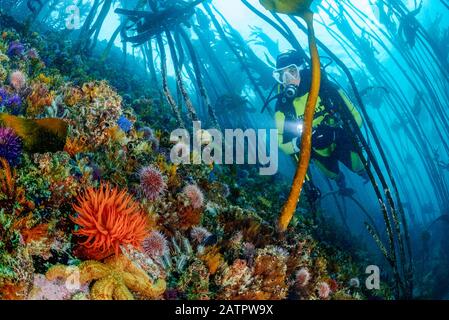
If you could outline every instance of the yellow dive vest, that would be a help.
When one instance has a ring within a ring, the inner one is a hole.
[[[281,150],[288,155],[297,154],[299,151],[296,146],[296,138],[289,141],[284,141],[284,134],[286,123],[285,124],[286,117],[283,111],[277,110],[275,114],[275,122],[278,133],[278,143]],[[338,89],[338,93],[342,98],[346,106],[351,113],[359,127],[362,127],[363,121],[361,115],[349,99],[342,89]],[[308,94],[308,92],[302,96],[294,99],[293,104],[297,119],[302,119],[304,115]],[[315,128],[324,121],[329,112],[323,113],[325,107],[321,102],[320,96],[315,107],[316,116],[313,121],[313,128]],[[314,148],[314,151],[320,155],[325,157],[329,156],[335,149],[335,143],[326,148],[318,150]],[[332,117],[327,117],[326,124],[330,126],[335,126],[335,119]],[[298,135],[297,139],[300,139],[299,134]]]

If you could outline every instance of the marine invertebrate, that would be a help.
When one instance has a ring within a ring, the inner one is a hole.
[[[329,285],[327,282],[321,281],[323,282],[319,282],[317,285],[318,296],[322,299],[328,299],[331,292],[331,290]]]
[[[224,260],[223,255],[219,252],[219,248],[217,246],[213,246],[206,249],[204,253],[200,256],[200,258],[208,268],[210,274],[215,274],[219,268],[224,262]]]
[[[25,191],[23,187],[18,187],[16,183],[17,176],[15,170],[12,170],[7,160],[1,157],[0,158],[0,208],[6,209],[9,213],[13,212],[17,215],[25,209],[34,209],[34,204],[30,201],[25,198]]]
[[[62,88],[63,94],[63,99],[64,103],[68,106],[73,107],[79,103],[80,103],[83,98],[83,93],[81,89],[81,88],[70,86],[64,86],[66,87]]]
[[[6,159],[9,163],[9,164],[13,165],[17,164],[20,157],[22,153],[22,144],[20,139],[11,128],[6,127],[0,127],[0,157]]]
[[[31,94],[27,98],[27,102],[28,106],[26,111],[28,116],[35,117],[39,115],[45,111],[45,107],[53,106],[52,105],[54,98],[54,92],[51,92],[48,87],[44,82],[38,82],[34,81],[31,86]]]
[[[103,254],[114,252],[117,256],[119,253],[119,246],[123,244],[130,244],[136,247],[140,247],[147,234],[148,220],[146,216],[142,211],[139,206],[125,190],[120,190],[107,184],[102,184],[98,189],[88,188],[82,195],[78,196],[77,201],[73,206],[78,215],[70,219],[81,228],[73,233],[88,238],[81,245],[96,252]]]
[[[128,118],[123,115],[117,120],[117,124],[120,128],[122,130],[126,133],[128,133],[131,129],[133,125],[133,124]]]
[[[39,55],[38,51],[34,48],[30,48],[32,49],[28,50],[27,54],[28,58],[37,60],[40,58]]]
[[[334,279],[328,279],[327,282],[329,286],[331,294],[332,293],[337,292],[339,288],[339,286],[336,280]]]
[[[72,120],[73,127],[74,139],[83,136],[87,138],[93,150],[97,149],[107,143],[109,139],[109,129],[115,126],[122,112],[122,98],[108,85],[106,81],[95,81],[83,84],[82,88],[73,88],[69,87],[65,89],[62,98],[67,103],[69,114],[69,119]]]
[[[245,260],[240,259],[236,259],[230,266],[227,265],[223,266],[217,274],[214,279],[215,283],[220,287],[217,297],[219,299],[232,299],[230,300],[239,299],[239,294],[244,293],[248,290],[248,286],[251,282],[253,278],[252,271]]]
[[[244,242],[242,245],[242,253],[249,263],[252,264],[253,261],[256,253],[256,250],[255,245],[249,242]]]
[[[68,153],[71,157],[73,157],[77,154],[83,152],[87,150],[86,139],[82,137],[80,138],[71,138],[67,137],[66,143],[64,147],[64,151]]]
[[[0,63],[3,62],[8,62],[10,60],[9,57],[2,52],[0,52]]]
[[[164,279],[158,279],[154,281],[140,268],[125,256],[121,254],[117,256],[113,256],[107,259],[103,263],[91,260],[82,262],[78,267],[73,267],[61,265],[56,265],[50,268],[46,274],[47,280],[54,280],[59,278],[66,279],[71,276],[79,276],[80,285],[88,284],[95,281],[91,288],[90,295],[91,299],[96,300],[133,300],[135,296],[139,296],[145,299],[157,299],[163,294],[166,288],[166,283]]]
[[[178,227],[182,230],[186,230],[192,227],[199,225],[201,221],[202,215],[202,210],[198,209],[194,209],[191,205],[186,206],[182,204],[181,203],[177,210],[177,221],[176,223]]]
[[[6,102],[8,98],[8,92],[4,87],[0,87],[0,106],[3,106]]]
[[[161,232],[152,230],[150,233],[144,240],[142,244],[143,251],[149,256],[153,258],[157,259],[168,253],[169,248],[168,247],[168,242],[164,235]]]
[[[44,238],[48,238],[48,233],[49,225],[47,224],[40,224],[30,229],[22,231],[22,236],[25,243],[30,243],[34,241],[38,241]]]
[[[25,48],[25,46],[19,41],[12,41],[9,45],[7,52],[7,55],[10,57],[18,56],[20,57],[24,54]]]
[[[32,287],[33,264],[32,263],[31,257],[26,258],[27,260],[25,262],[23,255],[13,257],[16,259],[21,260],[14,263],[14,269],[16,276],[16,278],[12,280],[8,279],[8,280],[1,279],[0,284],[0,298],[3,300],[25,300],[27,297]],[[20,274],[17,272],[20,271]]]
[[[141,191],[145,197],[149,200],[153,201],[159,198],[161,194],[165,191],[166,187],[167,187],[162,174],[158,169],[152,166],[148,166],[141,169],[139,173]]]
[[[178,290],[182,291],[187,295],[187,299],[204,300],[209,300],[211,295],[209,287],[209,282],[210,274],[207,268],[201,260],[195,259],[189,266],[185,272],[184,272],[179,280],[178,285]]]
[[[132,262],[139,267],[149,275],[151,279],[157,279],[161,278],[166,279],[166,274],[163,265],[161,261],[155,260],[140,250],[130,245],[121,246],[122,253]]]
[[[194,227],[193,227],[190,233],[192,239],[198,244],[199,244],[203,243],[206,239],[212,235],[206,228],[198,226]]]
[[[78,293],[87,293],[88,289],[87,285],[80,286],[79,288],[67,286],[65,282],[60,279],[48,280],[45,275],[39,274],[35,274],[34,277],[33,287],[30,293],[27,298],[29,300],[69,300],[74,295]]]
[[[16,115],[20,114],[22,111],[22,100],[19,95],[15,94],[11,96],[6,100],[6,106],[8,110],[11,114]]]
[[[55,152],[62,150],[65,144],[68,129],[68,125],[65,121],[58,119],[27,119],[11,115],[4,113],[0,113],[0,125],[12,128],[14,131],[22,140],[24,150],[33,153]]]
[[[0,83],[2,83],[7,79],[8,73],[6,69],[0,64]],[[1,54],[0,56],[0,61],[1,59]]]
[[[143,138],[148,139],[154,138],[155,136],[153,129],[150,127],[146,127],[148,126],[144,127],[139,130],[142,134]]]
[[[272,299],[284,299],[286,296],[288,291],[287,276],[286,270],[287,270],[286,262],[288,257],[284,255],[280,255],[276,247],[269,246],[263,249],[259,249],[256,254],[253,271],[253,276],[254,278],[252,287],[249,293],[249,297],[254,294],[256,298]]]
[[[295,280],[295,284],[300,287],[303,287],[307,286],[311,277],[310,273],[307,268],[302,268],[296,273]]]
[[[10,76],[10,83],[13,88],[17,91],[19,91],[23,89],[26,85],[26,75],[21,71],[19,70],[15,70],[17,71],[12,72]]]
[[[238,259],[237,258],[229,268],[229,272],[226,272],[226,277],[220,280],[223,282],[227,284],[227,285],[232,284],[230,285],[240,282],[242,278],[246,276],[245,283],[249,280],[251,276],[249,271],[250,271],[248,264],[246,260]]]
[[[147,140],[150,143],[153,150],[158,150],[160,145],[160,143],[159,138],[155,135],[154,130],[150,127],[144,127],[139,130],[139,134],[142,138]]]
[[[203,193],[199,188],[198,186],[194,185],[186,185],[183,190],[183,194],[185,194],[189,200],[190,204],[194,209],[198,209],[204,206],[204,197]]]
[[[286,264],[287,256],[283,255],[276,247],[270,246],[263,249],[258,249],[256,255],[253,266],[249,266],[247,261],[239,259],[235,260],[231,266],[224,266],[220,270],[215,280],[217,284],[221,286],[218,295],[220,299],[256,300],[273,299],[271,300],[283,299],[287,296],[288,288],[287,274],[286,272],[287,268]]]

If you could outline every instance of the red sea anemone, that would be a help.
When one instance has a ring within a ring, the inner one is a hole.
[[[166,184],[162,175],[160,171],[152,166],[148,166],[141,169],[140,174],[140,182],[141,190],[144,196],[149,200],[154,201],[164,192],[166,188]]]
[[[141,210],[139,206],[125,190],[119,191],[118,188],[111,187],[107,184],[101,185],[98,189],[90,188],[82,195],[78,197],[78,204],[72,205],[78,214],[76,217],[71,217],[72,221],[79,226],[79,230],[74,232],[75,235],[83,236],[88,238],[80,245],[90,250],[102,254],[113,252],[117,255],[119,254],[120,245],[127,244],[140,248],[143,241],[148,233],[148,220],[145,214]]]

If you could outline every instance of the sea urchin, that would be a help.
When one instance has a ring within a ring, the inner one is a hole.
[[[166,184],[162,175],[160,171],[152,166],[148,166],[141,169],[140,174],[139,172],[140,178],[140,182],[141,190],[145,197],[149,200],[154,201],[163,193],[166,188]]]
[[[142,246],[145,253],[146,254],[152,258],[157,258],[161,257],[167,253],[169,249],[168,245],[168,241],[162,233],[158,231],[152,231],[145,239],[143,242]]]
[[[0,157],[6,159],[10,165],[16,165],[22,153],[22,144],[20,139],[11,128],[5,127],[0,127]]]

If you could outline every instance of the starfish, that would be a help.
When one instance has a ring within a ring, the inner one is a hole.
[[[75,270],[79,271],[79,281],[81,285],[95,281],[91,289],[90,295],[92,300],[134,300],[133,292],[146,299],[157,299],[165,292],[166,286],[165,280],[159,279],[153,282],[147,274],[124,255],[110,257],[103,262],[90,260],[82,262]],[[59,278],[67,279],[69,276],[73,275],[74,267],[62,265],[55,265],[48,270],[46,274],[47,279],[52,280]]]

